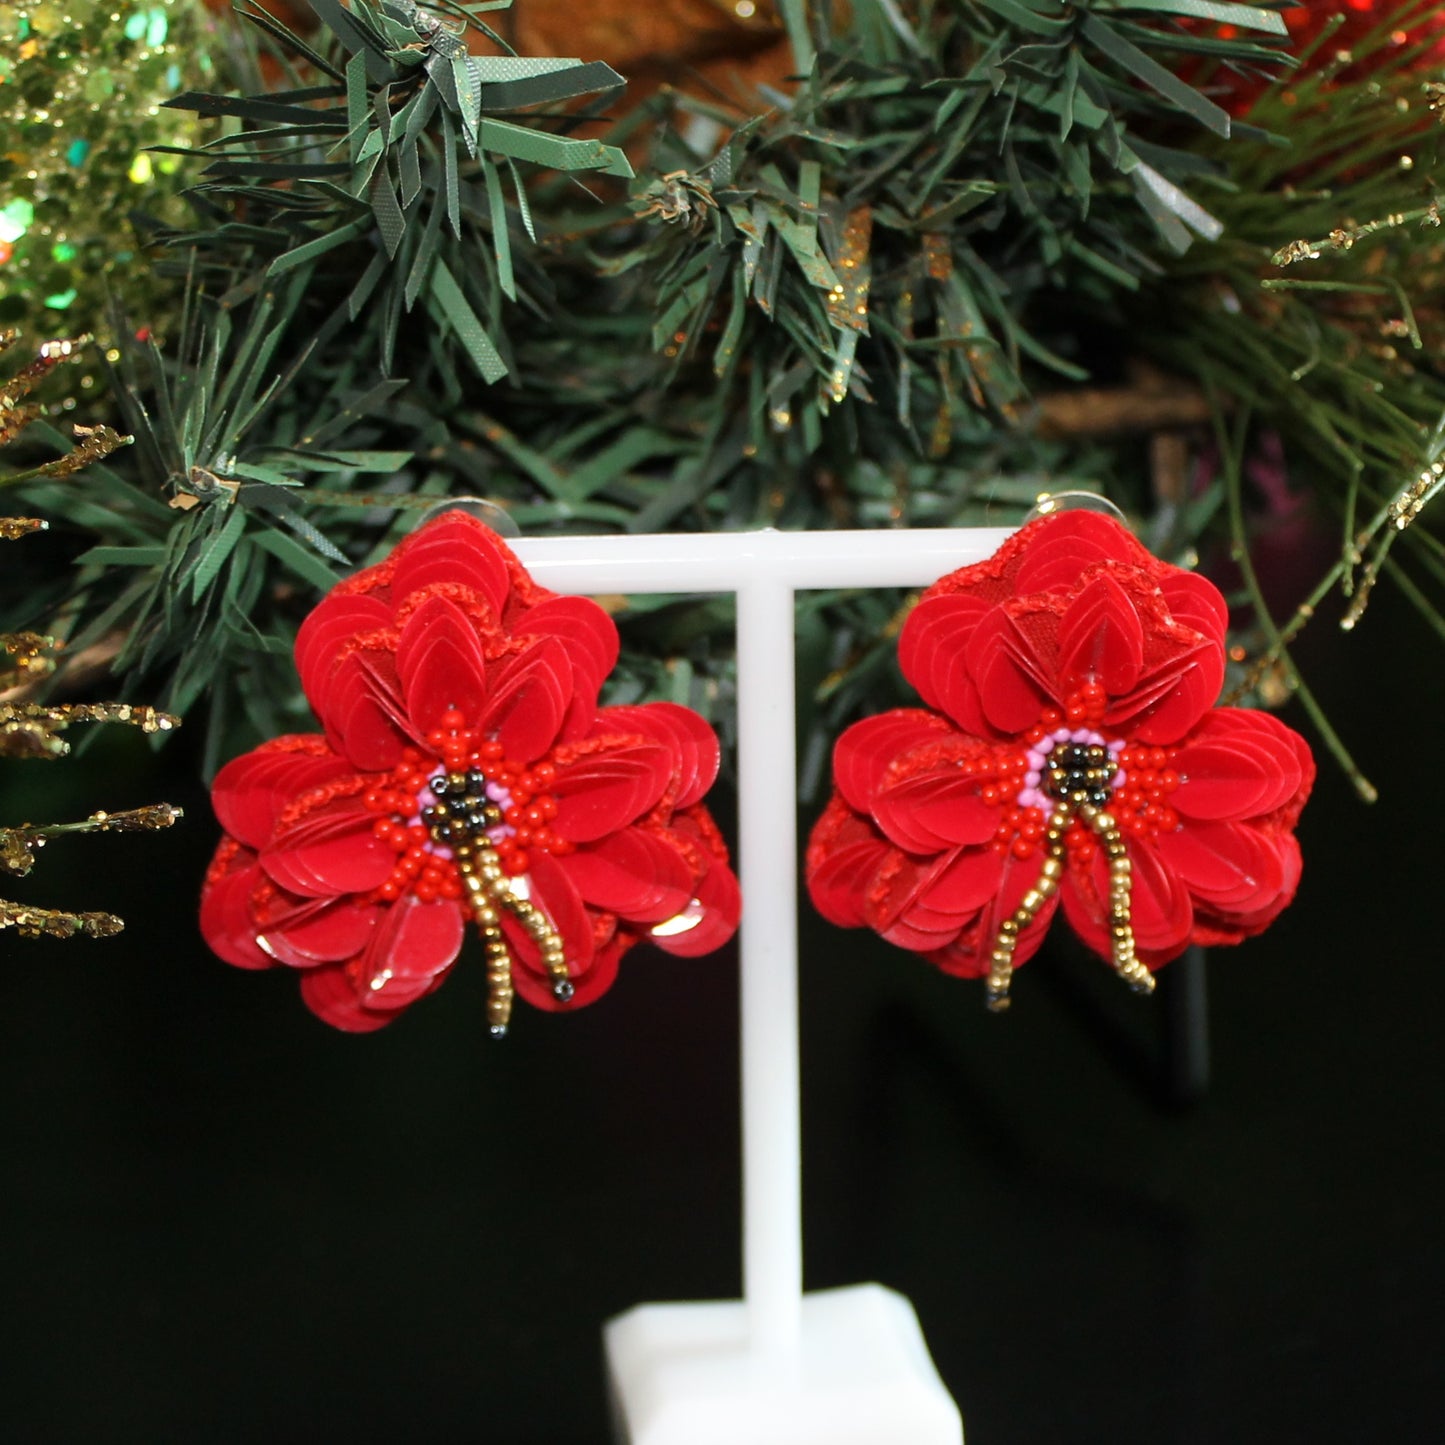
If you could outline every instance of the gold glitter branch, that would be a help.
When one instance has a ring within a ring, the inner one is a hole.
[[[0,757],[54,758],[69,753],[69,743],[58,735],[74,723],[95,722],[116,722],[135,726],[147,734],[170,731],[179,726],[179,718],[151,707],[111,702],[48,705],[30,702],[0,704]]]
[[[17,517],[0,517],[0,540],[18,540],[24,536],[48,529],[48,523],[41,519]]]
[[[0,827],[0,869],[16,877],[25,877],[34,865],[37,852],[49,839],[73,834],[105,832],[153,832],[172,826],[182,815],[182,809],[163,803],[115,813],[96,811],[83,821],[40,825],[24,824],[11,828]]]
[[[1442,224],[1441,201],[1433,201],[1428,205],[1406,212],[1399,212],[1362,224],[1335,228],[1328,237],[1315,240],[1299,239],[1292,241],[1275,253],[1271,259],[1275,266],[1286,267],[1301,261],[1320,259],[1327,252],[1344,253],[1352,249],[1355,244],[1381,232],[1395,230],[1413,224],[1438,227]]]
[[[0,930],[13,927],[21,937],[34,938],[45,936],[65,939],[79,935],[95,938],[113,936],[124,930],[124,921],[117,916],[100,912],[75,913],[27,906],[0,899]]]
[[[31,631],[0,633],[0,655],[9,661],[0,667],[0,757],[56,759],[71,750],[61,734],[76,722],[120,722],[152,734],[178,727],[178,718],[153,708],[117,702],[52,704],[29,700],[35,684],[54,669],[53,654],[64,646],[59,640]],[[150,832],[169,827],[182,816],[179,808],[163,803],[115,813],[96,811],[82,821],[0,827],[0,873],[25,878],[34,867],[38,851],[52,838],[74,834],[108,832]],[[107,937],[122,931],[123,920],[104,912],[76,912],[34,907],[0,898],[0,930],[14,928],[21,937]],[[76,341],[51,341],[42,346],[37,358],[0,385],[0,444],[13,440],[42,410],[24,399],[53,368],[77,355],[87,338]],[[0,476],[0,488],[39,477],[66,478],[131,441],[106,427],[75,426],[77,445],[65,456],[26,471]],[[16,540],[46,529],[48,524],[39,518],[0,518],[0,540]],[[15,334],[0,334],[0,353],[12,346]]]

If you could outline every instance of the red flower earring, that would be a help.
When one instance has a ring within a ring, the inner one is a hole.
[[[807,874],[812,900],[825,917],[844,927],[865,926],[959,976],[986,976],[990,1009],[1006,1008],[1012,972],[1039,948],[1059,901],[1073,930],[1139,992],[1153,989],[1153,971],[1192,943],[1232,944],[1262,931],[1292,899],[1301,871],[1293,830],[1316,772],[1306,742],[1272,715],[1213,705],[1224,677],[1225,602],[1208,580],[1154,559],[1117,521],[1090,511],[1048,514],[1019,530],[991,559],[940,579],[911,613],[900,637],[900,666],[929,707],[889,711],[856,723],[839,738],[834,755],[835,794],[809,840]]]
[[[488,1019],[494,1036],[506,1033],[515,992],[544,1010],[586,1004],[610,987],[624,952],[644,940],[677,955],[700,956],[724,943],[737,927],[741,898],[719,832],[700,801],[716,775],[720,753],[714,732],[696,713],[668,702],[598,709],[598,690],[619,654],[616,627],[594,601],[552,594],[534,583],[510,550],[481,523],[452,510],[404,540],[386,561],[339,584],[303,623],[295,649],[302,685],[326,733],[280,737],[229,763],[216,778],[212,800],[225,835],[207,875],[201,905],[201,931],[220,958],[242,968],[289,966],[300,970],[302,999],[319,1017],[345,1031],[375,1030],[442,983],[458,955],[469,920],[483,937],[489,982]]]

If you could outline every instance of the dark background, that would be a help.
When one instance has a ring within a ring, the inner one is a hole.
[[[606,1438],[599,1326],[637,1301],[737,1296],[740,1273],[735,956],[689,961],[634,954],[600,1005],[563,1020],[523,1011],[505,1045],[485,1039],[483,970],[468,966],[392,1028],[365,1039],[337,1036],[302,1010],[292,977],[234,971],[209,957],[194,928],[196,892],[215,834],[184,738],[156,757],[141,739],[114,733],[77,760],[0,771],[0,818],[58,817],[164,799],[186,806],[188,821],[157,838],[102,837],[52,844],[22,897],[125,913],[128,933],[105,942],[0,940],[6,1003],[0,1022],[0,1211],[5,1259],[0,1331],[0,1440],[23,1442],[480,1441],[527,1445],[591,1445]],[[1441,1237],[1439,853],[1445,798],[1439,646],[1386,595],[1350,643],[1319,636],[1313,678],[1385,798],[1363,808],[1328,759],[1301,831],[1308,863],[1299,902],[1267,937],[1208,961],[1214,1082],[1202,1103],[1182,1108],[1163,1083],[1159,1003],[1133,999],[1100,965],[1059,950],[1024,970],[1008,1017],[988,1017],[980,993],[872,940],[805,920],[802,979],[807,1277],[810,1288],[880,1279],[913,1299],[941,1374],[962,1408],[969,1445],[1439,1442],[1444,1252]]]

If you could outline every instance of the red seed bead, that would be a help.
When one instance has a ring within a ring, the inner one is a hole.
[[[548,851],[559,857],[571,856],[576,850],[576,844],[568,839],[552,834],[549,838]]]
[[[394,880],[388,879],[377,891],[380,898],[385,901],[392,902],[397,900],[400,895],[400,887]]]
[[[462,897],[463,891],[460,881],[455,875],[449,875],[442,880],[440,887],[441,896],[449,900],[458,900]]]
[[[455,733],[466,725],[466,717],[453,707],[444,712],[440,719],[441,727]]]
[[[522,849],[511,849],[501,860],[504,871],[510,876],[517,876],[527,871],[530,861],[528,854]]]
[[[1011,847],[1014,856],[1020,859],[1025,859],[1031,856],[1037,849],[1036,842],[1020,835],[1013,840]]]
[[[556,771],[554,764],[549,761],[542,761],[535,764],[531,770],[531,775],[537,788],[544,789],[548,787],[555,781]]]

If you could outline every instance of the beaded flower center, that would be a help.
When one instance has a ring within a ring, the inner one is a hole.
[[[1152,836],[1178,828],[1178,817],[1164,799],[1179,786],[1179,775],[1168,766],[1176,750],[1125,744],[1100,732],[1108,700],[1101,685],[1091,680],[1068,699],[1064,709],[1045,709],[1038,724],[1025,735],[1026,753],[1014,748],[998,762],[994,781],[980,789],[984,802],[1003,803],[1015,786],[1012,806],[1005,809],[992,847],[1022,860],[1044,850],[1038,878],[1011,915],[1001,923],[990,956],[987,1006],[996,1011],[1006,1008],[1018,938],[1054,894],[1065,872],[1065,858],[1087,868],[1101,846],[1108,862],[1111,960],[1116,971],[1138,992],[1153,991],[1153,975],[1138,961],[1131,922],[1131,866],[1124,835]]]
[[[398,855],[390,877],[375,891],[378,899],[393,901],[408,893],[424,904],[447,898],[467,906],[486,947],[489,985],[488,1017],[494,1037],[506,1033],[513,998],[512,957],[500,924],[502,913],[510,913],[536,945],[558,1001],[567,1002],[573,995],[560,934],[532,898],[526,877],[534,851],[564,856],[576,846],[549,827],[559,808],[550,790],[557,770],[549,758],[524,767],[507,758],[500,741],[480,736],[454,708],[442,715],[441,726],[426,737],[431,756],[409,747],[390,776],[364,795],[364,805],[378,816],[372,828]]]

